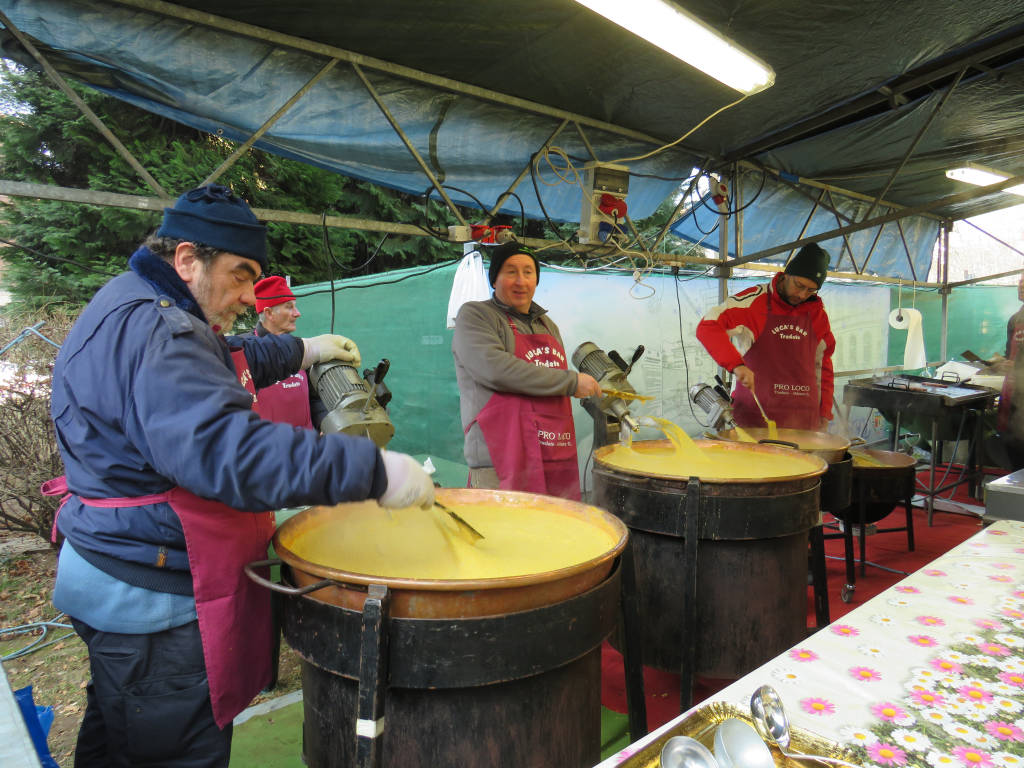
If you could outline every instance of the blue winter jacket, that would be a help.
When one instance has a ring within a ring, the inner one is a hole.
[[[178,517],[165,502],[138,507],[100,508],[83,505],[76,496],[91,498],[130,497],[159,493],[178,485],[201,497],[218,500],[234,508],[255,511],[376,498],[386,490],[386,477],[379,451],[370,440],[338,434],[326,435],[260,419],[251,409],[251,395],[239,384],[226,342],[212,331],[184,284],[149,251],[141,248],[131,260],[133,271],[114,278],[100,290],[79,317],[58,354],[54,369],[51,411],[72,497],[61,509],[57,526],[81,555],[101,569],[136,586],[184,594],[192,591],[183,533]],[[295,373],[301,364],[302,342],[292,336],[267,336],[243,343],[257,388]]]

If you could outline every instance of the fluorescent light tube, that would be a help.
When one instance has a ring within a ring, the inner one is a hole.
[[[576,0],[576,1],[674,56],[738,91],[749,95],[768,88],[774,83],[775,73],[771,67],[698,19],[665,0]]]
[[[950,169],[945,172],[947,178],[980,186],[987,186],[1011,178],[1011,174],[999,171],[977,164],[968,162],[965,167]],[[1007,188],[1002,191],[1024,196],[1024,184]]]

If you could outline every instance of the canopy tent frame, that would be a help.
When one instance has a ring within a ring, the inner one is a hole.
[[[475,96],[549,115],[559,114],[563,120],[537,152],[543,151],[571,120],[592,157],[597,158],[581,126],[588,125],[649,143],[660,144],[662,139],[644,135],[630,129],[550,107],[369,57],[360,54],[157,0],[113,0],[120,4],[242,35],[331,57],[321,70],[272,115],[215,170],[206,178],[206,183],[218,178],[340,60],[351,64],[374,101],[434,189],[464,227],[465,219],[393,116],[362,70],[364,66],[456,92]],[[806,237],[806,224],[798,239],[728,261],[728,267],[744,264],[835,236],[843,236],[855,274],[863,273],[872,254],[873,246],[859,268],[846,235],[867,227],[879,226],[876,242],[884,224],[907,216],[923,214],[951,200],[971,200],[984,196],[966,193],[946,197],[925,206],[902,208],[884,200],[884,193],[912,153],[921,136],[970,67],[1015,49],[1016,36],[991,45],[981,51],[958,57],[955,63],[947,63],[931,74],[939,78],[955,70],[955,77],[891,175],[883,190],[871,202],[871,206],[863,219],[815,236]],[[167,196],[153,178],[109,130],[74,93],[56,70],[6,16],[0,13],[0,20],[30,52],[60,89],[66,94],[149,185],[163,197]],[[528,164],[490,210],[483,211],[489,221],[530,171]],[[911,72],[901,89],[890,89],[892,93],[905,92],[935,81]],[[738,211],[736,224],[737,248],[742,253],[742,211]],[[890,213],[870,220],[866,217],[880,204],[890,209]],[[780,171],[762,167],[762,172],[769,172],[796,188]],[[826,184],[831,190],[856,199],[860,195]],[[646,251],[644,255],[672,263],[672,258]],[[986,194],[1013,185],[1011,179],[990,189]],[[834,206],[830,207],[839,225],[841,217]],[[658,235],[657,244],[664,238],[664,231]]]
[[[825,112],[813,122],[804,121],[722,157],[709,157],[704,166],[732,165],[734,178],[746,169],[758,169],[807,196],[813,205],[798,238],[744,255],[742,192],[737,183],[737,211],[720,210],[719,258],[653,252],[664,241],[669,223],[659,232],[653,248],[635,251],[666,267],[700,264],[716,266],[722,299],[727,291],[727,281],[736,266],[773,273],[781,267],[753,262],[839,236],[845,241],[837,268],[847,254],[854,272],[830,271],[828,276],[847,280],[938,288],[943,300],[942,353],[946,352],[947,299],[952,288],[1020,272],[1005,272],[953,283],[948,282],[950,219],[935,216],[935,210],[954,203],[979,200],[1023,183],[1024,176],[1016,176],[989,186],[945,196],[922,205],[904,206],[883,199],[935,116],[972,67],[985,76],[988,62],[1024,51],[1024,33],[1018,33],[946,61],[906,74],[842,109]],[[207,183],[220,177],[338,63],[348,63],[432,186],[462,226],[469,226],[462,214],[363,71],[367,68],[447,91],[486,100],[561,121],[491,208],[482,210],[489,222],[531,171],[538,158],[571,122],[593,159],[598,159],[583,129],[587,126],[660,148],[669,140],[619,125],[313,41],[156,0],[112,0],[120,4],[323,56],[327,60],[320,71],[273,113],[207,177]],[[874,197],[796,176],[745,159],[779,144],[877,107],[882,98],[892,105],[906,100],[908,92],[939,84],[946,90],[890,175],[882,190]],[[150,174],[76,94],[46,58],[1,12],[0,21],[39,63],[46,73],[158,196],[152,197],[77,190],[0,180],[0,194],[158,211],[173,202]],[[938,218],[941,224],[938,241],[940,281],[936,283],[918,280],[900,220],[912,216]],[[269,221],[364,230],[414,236],[428,236],[417,227],[346,216],[330,216],[260,208],[256,215]],[[884,226],[895,222],[914,277],[913,281],[865,273]],[[868,201],[872,205],[859,221],[852,221],[838,210],[833,195]],[[848,234],[878,228],[862,264],[858,265]],[[808,223],[819,208],[832,213],[838,226],[826,232],[807,236]],[[537,248],[553,248],[566,243],[556,240],[526,239],[526,243]],[[735,237],[736,258],[728,258],[730,234]],[[801,186],[821,189],[817,200]],[[879,206],[887,212],[870,217]],[[635,235],[636,225],[627,220]]]
[[[984,78],[998,73],[1006,64],[1024,57],[1024,30],[1012,29],[958,52],[930,61],[888,81],[874,90],[799,122],[761,137],[729,152],[724,158],[725,162],[741,161],[799,139],[857,121],[887,108],[891,109],[906,104],[924,91],[940,89],[952,81],[959,82],[971,68],[979,71],[975,78]]]

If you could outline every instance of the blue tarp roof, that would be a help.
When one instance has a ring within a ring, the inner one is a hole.
[[[644,154],[683,135],[737,98],[734,92],[569,0],[376,0],[307,0],[303,2],[204,0],[0,0],[0,9],[68,76],[178,121],[237,140],[247,138],[335,56],[340,60],[258,143],[261,148],[416,194],[428,189],[428,180],[370,96],[356,69],[357,64],[429,166],[459,203],[491,205],[522,173],[569,113],[569,121],[554,142],[577,167],[592,156],[607,162]],[[1019,174],[1024,168],[1024,5],[1017,0],[863,0],[857,4],[809,3],[804,0],[686,0],[687,9],[775,67],[776,85],[715,115],[676,147],[643,160],[630,160],[630,216],[648,216],[696,165],[731,174],[734,161],[749,161],[787,174],[914,207],[970,188],[944,177],[943,169],[969,160]],[[516,190],[528,216],[579,221],[580,193],[572,172],[555,173],[542,160],[536,181],[528,172]],[[744,212],[745,253],[799,232],[792,196],[767,184],[761,198]],[[887,225],[868,269],[910,278],[905,248]],[[1014,196],[1000,193],[981,200],[944,203],[933,214],[955,219],[1010,205]],[[903,227],[919,278],[937,225],[919,221]],[[0,39],[5,54],[31,64],[31,57],[5,32]],[[511,198],[502,210],[517,215],[520,203]],[[856,246],[873,234],[851,237]]]

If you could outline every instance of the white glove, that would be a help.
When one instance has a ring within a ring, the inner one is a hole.
[[[316,363],[338,360],[356,366],[360,365],[361,359],[360,354],[355,342],[341,335],[326,334],[302,339],[304,346],[304,353],[301,367],[304,370]]]
[[[387,489],[378,501],[381,506],[393,508],[402,508],[414,506],[429,508],[434,504],[434,487],[430,477],[419,463],[409,455],[385,450],[381,450],[387,478]]]

